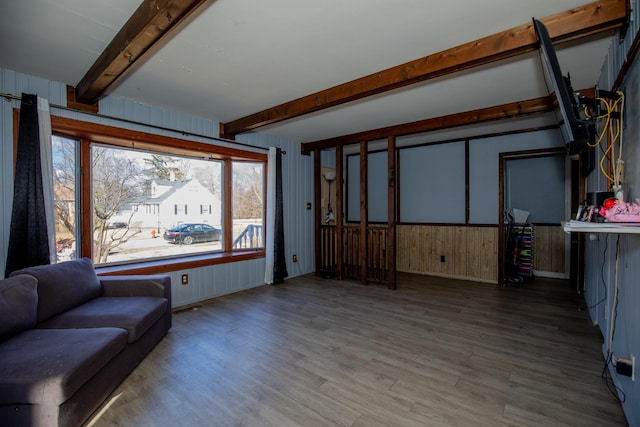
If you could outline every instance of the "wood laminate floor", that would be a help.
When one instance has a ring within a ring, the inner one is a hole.
[[[584,301],[562,281],[539,279],[516,288],[429,277],[400,274],[396,292],[377,285],[364,286],[307,276],[293,279],[274,287],[262,287],[208,301],[196,309],[175,313],[171,331],[120,386],[88,424],[96,426],[482,426],[627,426],[620,404],[608,390],[601,376],[604,363],[601,349],[602,337],[585,312],[577,310]]]

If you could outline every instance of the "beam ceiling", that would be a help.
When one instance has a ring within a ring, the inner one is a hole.
[[[102,53],[77,85],[75,91],[76,101],[86,104],[92,104],[99,100],[108,88],[129,71],[149,53],[161,41],[179,28],[178,24],[182,22],[199,7],[204,4],[207,0],[144,0],[135,12]]]
[[[390,68],[308,95],[220,125],[220,136],[231,138],[238,134],[328,108],[409,85],[530,52],[537,49],[537,38],[531,22],[511,29]],[[626,24],[628,13],[628,0],[600,0],[583,6],[542,19],[555,43],[576,39],[622,27]]]

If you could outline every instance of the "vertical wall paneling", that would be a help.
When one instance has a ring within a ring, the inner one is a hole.
[[[344,218],[344,160],[343,147],[339,145],[336,149],[335,159],[336,173],[336,241],[336,271],[338,280],[343,280],[344,262],[344,227],[345,223]]]
[[[19,108],[19,101],[13,101],[7,102],[2,99],[0,103],[0,138],[2,138],[2,143],[0,146],[0,173],[1,177],[0,192],[0,213],[2,220],[0,224],[0,267],[4,275],[7,254],[12,206],[13,194],[13,157],[14,153],[13,146],[13,108]],[[14,93],[17,89],[17,74],[7,70],[0,69],[0,88],[3,93]]]
[[[315,243],[314,248],[315,270],[316,274],[320,274],[323,267],[322,262],[322,256],[321,252],[322,248],[321,230],[322,212],[325,207],[323,203],[323,191],[322,191],[324,179],[322,175],[321,158],[320,150],[315,150],[313,153],[313,176],[314,198],[314,209],[313,209],[315,221],[314,232]]]
[[[285,256],[289,278],[313,272],[315,267],[314,251],[315,245],[314,228],[315,220],[313,214],[314,210],[306,210],[306,204],[314,201],[313,182],[313,156],[301,156],[299,143],[288,140],[275,136],[256,132],[237,136],[237,141],[264,147],[275,146],[286,150],[287,154],[282,157],[283,177],[283,185],[285,241]],[[297,254],[297,263],[292,262],[292,254]]]
[[[457,277],[469,277],[470,272],[476,271],[468,266],[469,262],[467,255],[468,247],[467,243],[469,234],[468,229],[461,227],[456,227],[453,231],[453,247],[451,251],[452,258],[448,261],[453,265],[453,275]]]
[[[425,274],[493,283],[497,283],[497,264],[498,232],[497,227],[484,227],[445,225],[399,224],[397,228],[397,251],[396,262],[398,271],[420,274]]]
[[[286,150],[287,154],[283,158],[283,177],[285,232],[285,240],[289,277],[293,277],[313,271],[314,259],[313,216],[306,209],[306,202],[312,201],[312,169],[311,158],[300,154],[299,143],[263,133],[249,133],[238,137],[238,141],[262,147],[276,146]],[[114,119],[54,108],[52,114],[75,119],[135,130],[182,138],[184,132],[218,137],[218,123],[212,120],[139,103],[126,99],[107,97],[100,101],[101,114],[176,130],[161,130],[140,124],[133,124]],[[190,304],[206,299],[264,284],[264,259],[258,259],[226,264],[215,265],[184,271],[171,272],[174,306]],[[13,189],[13,136],[12,109],[20,107],[18,101],[3,101],[0,108],[1,168],[2,181],[0,185],[0,266],[3,272],[7,253]],[[0,91],[18,96],[22,93],[35,93],[49,100],[51,104],[66,105],[66,85],[0,68]],[[189,285],[180,285],[180,276],[184,273],[189,274]],[[189,137],[195,141],[212,144],[210,139],[199,137]],[[299,260],[294,266],[291,262],[293,252],[297,254]],[[229,143],[215,142],[221,146],[234,146]]]
[[[387,284],[392,289],[396,289],[396,226],[397,220],[396,216],[397,184],[396,177],[397,179],[397,161],[396,140],[394,136],[389,136],[387,143],[387,159],[388,163],[387,186],[387,214],[388,240],[386,249],[389,266],[388,271]]]
[[[533,264],[535,269],[535,275],[543,277],[568,278],[568,271],[565,270],[565,258],[566,254],[565,247],[565,241],[566,235],[560,225],[535,225],[534,240]]]
[[[368,209],[368,158],[367,141],[360,141],[360,156],[359,160],[360,168],[360,217],[360,228],[359,226],[360,238],[359,244],[360,252],[360,257],[359,261],[360,265],[360,276],[362,284],[367,284],[367,256],[369,248],[367,244]]]
[[[638,280],[640,276],[640,237],[633,235],[618,235],[598,234],[586,239],[585,262],[585,284],[584,297],[592,320],[599,328],[603,336],[603,354],[605,358],[610,352],[617,357],[628,358],[633,354],[636,358],[635,371],[636,381],[616,373],[615,368],[610,365],[609,370],[619,395],[625,397],[622,406],[631,427],[640,427],[640,366],[640,309],[640,288]],[[640,61],[637,57],[631,65],[619,89],[625,93],[625,117],[623,159],[625,163],[624,192],[626,201],[637,201],[640,197],[640,149],[638,145],[640,138]],[[600,77],[599,86],[606,89],[613,89],[631,46],[638,34],[640,11],[636,1],[632,10],[632,15],[626,36],[622,43],[616,38],[613,40]],[[600,171],[596,170],[588,176],[587,191],[606,191],[607,184]],[[619,289],[616,312],[612,313],[616,272],[616,244],[620,238],[618,269],[618,285]],[[615,319],[612,345],[609,349],[610,329],[610,321]]]

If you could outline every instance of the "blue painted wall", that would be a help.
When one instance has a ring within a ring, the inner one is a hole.
[[[237,137],[239,141],[262,147],[276,146],[285,149],[288,153],[283,158],[283,179],[286,259],[290,278],[314,271],[314,240],[313,211],[306,210],[306,202],[313,202],[313,184],[312,180],[313,156],[301,156],[299,143],[261,133],[253,133]],[[264,281],[264,259],[259,259],[172,272],[174,306],[179,306],[262,285]],[[131,100],[108,96],[100,101],[100,114],[192,133],[217,137],[219,125],[215,120],[193,116],[135,102]],[[0,269],[4,272],[7,252],[13,193],[13,133],[12,110],[19,107],[19,101],[6,102],[3,98],[0,107],[0,172],[2,179],[0,186]],[[24,92],[38,95],[49,100],[50,105],[66,106],[66,85],[0,68],[0,93],[19,96]],[[211,144],[211,140],[205,138],[185,137],[180,132],[162,131],[149,127],[65,110],[52,107],[51,114],[69,118],[198,141]],[[183,272],[189,274],[190,280],[187,286],[180,285],[180,276]],[[291,262],[293,253],[297,255],[298,260],[295,264]],[[231,144],[215,143],[222,146]]]
[[[442,144],[399,148],[400,222],[411,223],[429,222],[436,223],[465,223],[465,151],[464,140]],[[499,155],[504,152],[558,148],[564,147],[561,136],[557,128],[516,134],[477,138],[469,137],[469,223],[474,224],[499,224]],[[370,154],[368,166],[369,206],[369,221],[386,221],[387,214],[386,171],[386,151]],[[359,154],[348,156],[346,161],[347,171],[345,188],[348,196],[347,207],[348,221],[359,221]],[[433,200],[438,200],[438,206],[447,206],[446,210],[433,209]]]
[[[603,338],[603,353],[606,358],[610,351],[616,356],[624,358],[636,357],[635,374],[635,381],[628,377],[618,375],[613,367],[608,366],[613,380],[619,391],[619,396],[624,399],[622,405],[631,427],[640,427],[640,318],[640,235],[621,235],[618,242],[618,236],[613,234],[599,234],[587,239],[585,282],[585,298],[592,319],[602,332]],[[623,158],[625,162],[625,176],[624,191],[626,200],[640,202],[640,108],[640,60],[636,59],[620,88],[625,93],[625,122],[623,136]],[[620,43],[616,40],[612,45],[603,68],[599,86],[604,89],[611,90],[638,30],[640,11],[635,10],[625,39]],[[595,171],[588,177],[588,191],[607,190],[606,181],[600,172]],[[618,290],[617,307],[614,312],[616,269],[618,278]],[[613,334],[610,332],[613,318]],[[612,334],[612,345],[608,346]]]

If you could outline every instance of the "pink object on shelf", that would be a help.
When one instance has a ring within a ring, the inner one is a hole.
[[[610,222],[640,222],[640,205],[633,203],[627,203],[623,201],[616,200],[615,204],[607,208],[603,207],[599,210],[599,214],[604,217]]]

